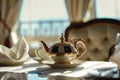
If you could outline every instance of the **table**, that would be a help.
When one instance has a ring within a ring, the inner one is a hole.
[[[58,78],[56,79],[60,78],[58,79],[63,78],[60,80],[68,80],[73,79],[71,80],[79,79],[84,77],[88,77],[94,74],[90,72],[95,72],[95,70],[102,69],[100,70],[105,69],[103,70],[108,69],[110,69],[112,71],[114,70],[119,71],[117,70],[117,66],[116,64],[112,62],[96,61],[85,61],[81,63],[82,64],[75,68],[62,69],[56,68],[52,68],[47,65],[42,64],[38,64],[36,61],[32,60],[29,60],[31,61],[25,63],[24,65],[20,66],[16,66],[6,67],[8,66],[4,67],[0,67],[0,73],[6,74],[7,77],[9,75],[10,76],[12,75],[13,77],[11,78],[15,77],[13,75],[17,76],[16,77],[16,80],[48,80],[52,78]],[[113,76],[113,74],[105,74],[101,76],[105,77],[103,76],[109,77],[113,77],[115,78],[119,77],[119,73],[117,72],[115,73],[117,74]],[[88,74],[89,72],[89,76]],[[5,80],[4,78],[3,80]],[[17,79],[18,78],[20,79]],[[32,79],[33,78],[35,79]]]

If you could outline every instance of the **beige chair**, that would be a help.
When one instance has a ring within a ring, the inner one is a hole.
[[[74,23],[70,24],[70,26],[66,29],[65,33],[66,41],[72,42],[71,41],[69,38],[70,34],[71,35],[76,38],[80,38],[84,39],[87,45],[87,50],[86,54],[82,57],[82,59],[87,60],[93,60],[102,61],[100,60],[104,61],[108,60],[109,52],[110,47],[115,44],[116,35],[119,31],[120,33],[120,21],[118,20],[112,19],[103,18],[99,19],[94,19],[84,23]]]

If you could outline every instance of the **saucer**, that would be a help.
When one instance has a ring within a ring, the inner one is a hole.
[[[41,62],[44,61],[51,62],[53,60],[48,59],[44,59],[37,57],[33,57],[31,58],[39,63],[43,63]]]
[[[53,68],[74,68],[82,64],[84,62],[82,61],[72,61],[72,63],[71,64],[67,64],[66,62],[66,64],[60,63],[56,63],[53,61],[42,61],[42,63],[47,65]]]
[[[41,63],[42,59],[41,59],[37,57],[32,57],[32,59],[40,63]]]
[[[18,66],[23,65],[25,61],[3,61],[5,62],[0,61],[0,66]]]
[[[24,60],[11,60],[7,59],[9,60],[2,58],[1,58],[0,62],[0,66],[21,66],[22,65],[29,60],[31,59],[29,58],[28,58]]]
[[[17,62],[9,63],[11,62],[6,62],[4,63],[0,63],[0,66],[19,66],[24,64],[24,62]]]

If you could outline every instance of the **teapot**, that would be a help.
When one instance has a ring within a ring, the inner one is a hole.
[[[72,37],[71,37],[74,42],[74,44],[71,43],[67,41],[65,41],[65,36],[64,38],[63,32],[60,38],[61,42],[56,43],[54,44],[50,47],[48,47],[46,43],[43,41],[41,41],[42,44],[48,55],[56,64],[60,63],[65,64],[63,63],[67,64],[65,63],[70,64],[73,62],[71,61],[79,58],[83,56],[87,49],[86,46],[86,44],[82,39],[78,38],[80,39],[75,39]],[[84,46],[82,47],[83,51],[80,55],[80,51],[79,51],[77,46],[79,45],[80,45]]]

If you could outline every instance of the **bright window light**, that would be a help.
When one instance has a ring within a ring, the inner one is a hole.
[[[120,0],[95,0],[96,4],[96,16],[99,18],[103,17],[112,18],[120,19]]]
[[[43,20],[50,19],[48,20],[55,19],[68,19],[68,17],[65,5],[64,0],[23,0],[23,5],[21,9],[20,20],[21,21],[34,21]]]
[[[31,45],[35,46],[39,43],[37,41],[44,40],[45,40],[50,43],[55,42],[53,41],[58,41],[58,36],[61,36],[61,33],[64,33],[66,28],[69,26],[70,22],[69,22],[67,10],[65,5],[65,1],[63,0],[23,0],[23,4],[22,5],[20,14],[19,19],[19,25],[20,25],[18,30],[18,34],[22,36],[24,36],[29,40]],[[36,45],[35,40],[37,43]]]

